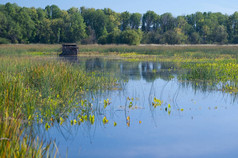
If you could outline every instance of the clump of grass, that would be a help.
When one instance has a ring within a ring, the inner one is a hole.
[[[34,139],[36,138],[32,135],[24,134],[24,129],[22,125],[24,124],[23,120],[21,119],[21,115],[17,114],[17,116],[13,117],[8,116],[8,111],[6,111],[5,116],[1,115],[0,124],[0,157],[4,158],[5,157],[36,157],[34,158],[41,157],[46,157],[50,156],[48,155],[50,151],[50,143],[46,144],[38,138]]]
[[[182,67],[188,71],[179,77],[183,80],[193,81],[197,81],[195,80],[210,82],[218,84],[222,84],[222,90],[226,92],[237,92],[238,86],[238,77],[237,79],[238,73],[238,66],[235,62],[219,61],[220,62],[216,62],[210,63],[211,62],[199,63],[185,63]]]

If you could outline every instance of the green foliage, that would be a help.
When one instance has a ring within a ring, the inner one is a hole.
[[[130,25],[131,29],[139,29],[140,25],[141,25],[141,21],[142,15],[139,13],[133,13],[132,15],[131,13],[130,20]]]
[[[86,8],[82,7],[79,9],[73,7],[66,11],[61,9],[55,5],[47,6],[43,9],[39,8],[32,8],[20,7],[16,4],[7,3],[6,5],[1,5],[0,16],[0,37],[8,40],[12,43],[53,43],[76,42],[84,44],[92,44],[96,43],[103,44],[128,44],[132,45],[136,44],[140,44],[140,40],[138,40],[134,32],[129,30],[137,31],[138,29],[142,31],[145,39],[142,40],[142,43],[171,44],[222,44],[237,43],[238,29],[238,12],[236,12],[230,16],[219,13],[203,12],[197,12],[194,14],[174,17],[171,13],[165,13],[161,15],[156,14],[154,11],[147,11],[145,14],[124,12],[118,13],[108,8],[102,9]],[[5,41],[0,43],[7,43]]]
[[[141,38],[142,38],[141,35],[140,31],[131,30],[127,30],[122,32],[121,31],[120,39],[120,43],[125,44],[133,45],[137,45],[140,44]]]
[[[119,29],[115,29],[115,30],[107,34],[100,37],[98,41],[99,44],[108,44],[119,43],[120,39],[120,37],[121,31]]]
[[[11,42],[7,39],[5,38],[1,38],[0,36],[0,44],[7,44]]]
[[[50,144],[43,143],[43,141],[40,141],[39,138],[35,138],[33,135],[23,134],[24,128],[23,129],[24,124],[20,114],[16,114],[16,116],[15,117],[9,116],[8,111],[5,112],[7,113],[3,113],[1,114],[0,123],[0,157],[23,157],[27,158],[34,157],[38,158],[43,157],[48,157],[46,152],[49,152],[50,148]]]
[[[181,38],[177,33],[177,32],[173,30],[168,30],[170,31],[165,32],[162,38],[163,38],[162,41],[163,39],[163,43],[172,44],[181,44],[182,43],[182,39]]]
[[[122,12],[120,17],[121,19],[121,28],[120,26],[121,30],[125,31],[124,30],[128,29],[130,22],[130,13],[126,11],[127,12]]]
[[[156,22],[158,21],[158,15],[153,11],[148,11],[143,15],[142,22],[142,31],[149,32],[147,31],[152,31],[153,29],[152,30],[153,26],[155,31],[156,27],[155,29],[156,26]]]

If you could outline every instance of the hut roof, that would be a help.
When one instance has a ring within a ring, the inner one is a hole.
[[[77,46],[77,44],[75,43],[66,43],[62,44],[62,46]]]

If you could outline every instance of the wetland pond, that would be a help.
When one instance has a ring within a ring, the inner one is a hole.
[[[62,125],[54,125],[46,131],[42,126],[41,133],[48,139],[54,140],[58,150],[57,154],[61,157],[81,157],[85,158],[92,157],[104,158],[109,157],[179,157],[183,158],[188,157],[238,157],[238,105],[238,101],[235,93],[226,93],[218,89],[220,85],[208,84],[202,82],[182,81],[178,76],[183,72],[176,70],[176,63],[168,62],[167,63],[150,61],[131,61],[100,58],[78,58],[74,59],[69,58],[63,59],[58,59],[64,62],[72,62],[72,64],[82,67],[87,71],[97,71],[106,75],[115,76],[118,80],[118,86],[111,90],[92,92],[89,90],[85,98],[91,105],[90,109],[95,117],[93,123],[87,121],[78,123],[70,121],[75,119],[74,113],[69,117],[69,121],[65,121]]]

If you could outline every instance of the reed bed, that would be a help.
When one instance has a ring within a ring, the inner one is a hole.
[[[50,157],[51,154],[52,156],[53,151],[51,151],[51,143],[45,143],[41,140],[39,138],[35,138],[35,136],[27,134],[24,134],[23,121],[20,114],[14,117],[9,117],[8,115],[8,111],[6,111],[5,116],[0,119],[0,137],[1,135],[0,142],[0,155],[2,158],[15,157],[19,158],[20,157],[24,158],[27,157],[41,158],[42,157]]]
[[[2,55],[0,58],[0,118],[0,140],[0,157],[41,157],[46,155],[48,148],[43,148],[42,140],[37,140],[35,136],[29,136],[21,133],[24,131],[24,126],[30,126],[35,122],[46,124],[46,128],[55,121],[59,122],[60,118],[67,117],[74,109],[74,108],[79,106],[78,102],[86,92],[90,91],[93,92],[102,89],[109,89],[116,85],[116,80],[109,75],[97,73],[98,72],[87,72],[75,65],[65,62],[55,60],[48,57],[30,56],[16,56]],[[49,143],[44,145],[49,146]]]
[[[182,65],[183,69],[188,70],[180,76],[182,80],[195,81],[203,81],[208,83],[219,84],[222,86],[222,90],[226,92],[233,93],[237,93],[238,91],[238,65],[236,62],[232,61],[228,61],[224,60],[224,61],[215,62],[195,63],[186,63]]]

